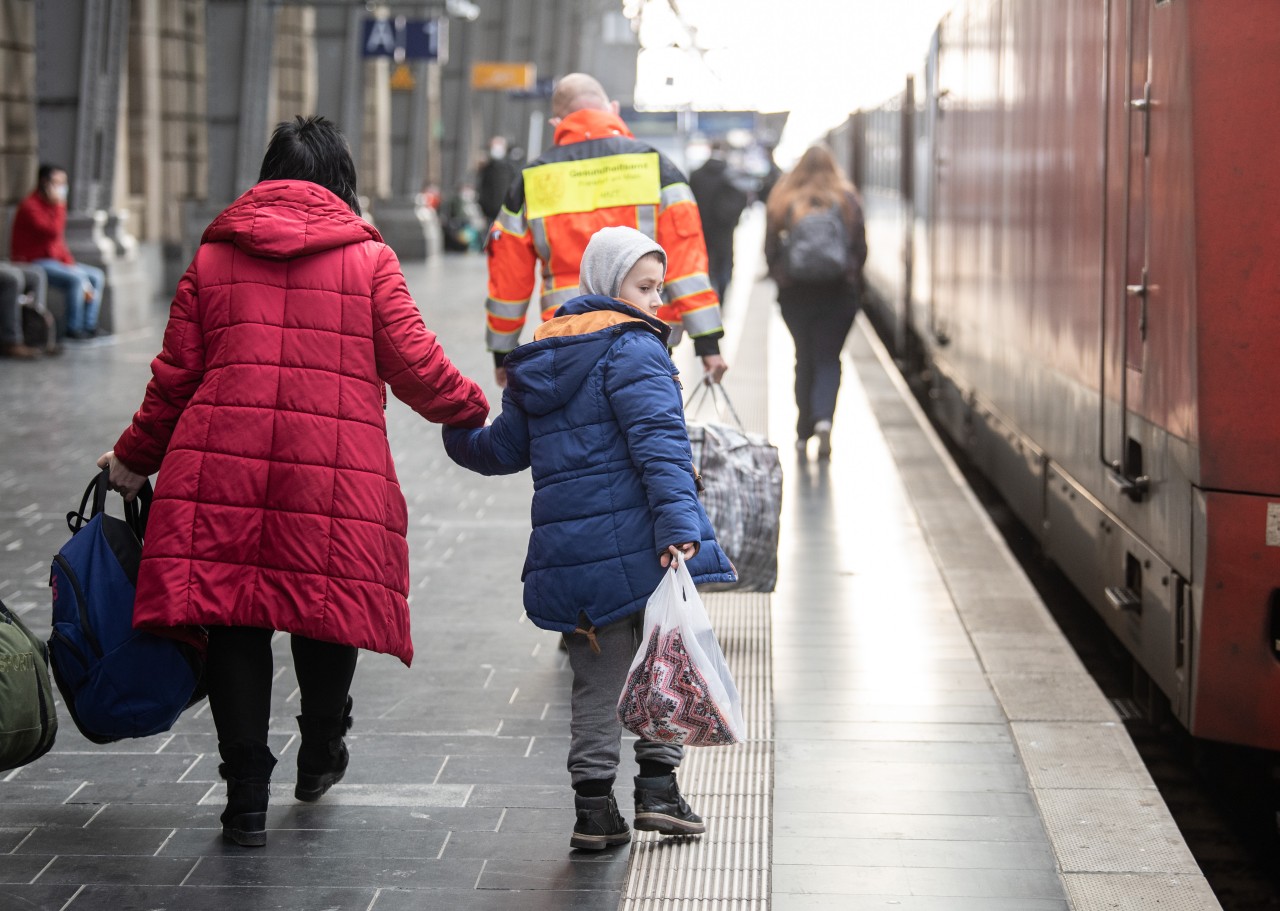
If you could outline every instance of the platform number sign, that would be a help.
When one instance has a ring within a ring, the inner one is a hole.
[[[423,60],[447,63],[447,25],[445,19],[410,19],[403,17],[390,18],[366,18],[363,23],[362,53],[365,58],[388,57],[398,61],[411,60]]]

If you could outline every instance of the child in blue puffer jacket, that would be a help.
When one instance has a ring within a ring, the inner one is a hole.
[[[698,499],[678,376],[666,346],[670,328],[656,317],[667,265],[664,250],[641,232],[622,226],[597,231],[585,249],[580,271],[580,296],[567,302],[535,332],[534,341],[511,352],[504,361],[508,380],[501,413],[491,425],[480,429],[444,428],[445,448],[456,463],[485,475],[533,470],[532,530],[523,573],[525,608],[534,625],[563,633],[573,673],[571,737],[568,761],[577,815],[570,846],[593,851],[629,842],[630,834],[612,792],[620,755],[622,729],[615,708],[642,633],[644,608],[676,550],[684,554],[695,582],[733,581],[736,577]],[[701,834],[706,826],[680,794],[674,772],[682,757],[681,746],[642,740],[634,747],[641,774],[635,779],[635,828],[671,835]]]

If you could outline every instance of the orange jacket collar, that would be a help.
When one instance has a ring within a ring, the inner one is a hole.
[[[554,142],[557,146],[594,139],[598,139],[620,135],[633,138],[633,135],[621,118],[609,111],[583,109],[572,113],[563,118],[556,128]]]
[[[601,310],[555,317],[541,324],[534,332],[534,341],[545,338],[583,335],[626,323],[635,323],[654,332],[654,327],[630,315],[617,311]]]

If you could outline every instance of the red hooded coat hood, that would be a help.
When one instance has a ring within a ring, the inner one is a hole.
[[[202,243],[225,241],[252,255],[272,259],[290,259],[368,240],[382,242],[382,237],[376,229],[358,216],[336,195],[319,185],[305,181],[262,181],[243,194],[208,226],[201,239]]]

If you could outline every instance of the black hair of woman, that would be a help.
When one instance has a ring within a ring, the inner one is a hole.
[[[358,198],[356,171],[345,137],[335,124],[320,115],[305,116],[299,115],[293,120],[281,122],[274,131],[263,159],[258,180],[304,180],[318,184],[334,193],[358,216],[361,212]]]

